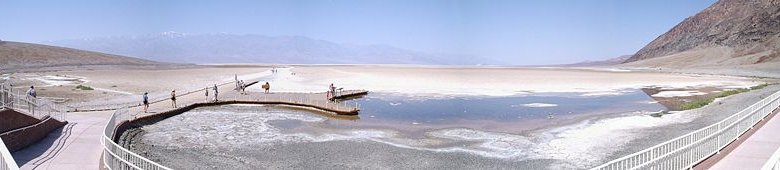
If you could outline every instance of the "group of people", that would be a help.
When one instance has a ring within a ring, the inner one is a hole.
[[[215,83],[212,88],[214,96],[213,100],[210,99],[209,92],[209,87],[204,88],[205,98],[206,96],[206,102],[212,101],[215,102],[219,101],[218,98],[218,92],[219,94],[218,88]],[[243,80],[239,80],[236,74],[235,79],[236,90],[242,94],[246,94],[245,90],[247,86]],[[143,111],[147,114],[149,106],[148,92],[145,92],[142,97],[144,107]],[[171,104],[172,108],[177,108],[176,99],[176,94],[175,89],[171,91],[171,95],[170,99],[172,103]],[[270,82],[266,82],[261,86],[266,94],[270,93]],[[31,85],[31,90],[27,92],[32,95],[30,96],[35,96],[33,87]],[[275,72],[275,68],[273,71]]]
[[[245,94],[244,93],[245,86],[243,80],[239,80],[236,74],[234,78],[235,87],[234,89],[239,92],[241,92],[241,94]]]
[[[247,94],[245,93],[246,85],[243,80],[239,80],[238,82],[237,80],[237,86],[236,90],[240,92],[242,94]]]
[[[143,104],[144,108],[143,107],[144,113],[148,112],[149,105],[149,101],[148,92],[145,92],[142,97]],[[177,98],[176,91],[174,90],[176,89],[172,90],[170,95],[171,105],[174,109],[178,107],[176,102]],[[216,84],[214,84],[213,89],[214,93],[214,97],[213,101],[218,101],[218,89]],[[203,90],[205,91],[206,100],[209,101],[209,87],[207,87]]]
[[[332,82],[329,87],[327,92],[326,93],[326,99],[328,100],[332,100],[335,96],[336,98],[336,88]]]
[[[212,89],[214,92],[214,97],[213,101],[216,102],[218,101],[218,92],[219,94],[218,88],[216,84],[214,84],[212,88]],[[210,100],[209,97],[209,87],[207,87],[204,89],[205,93],[206,101],[208,102]]]
[[[243,81],[245,80],[239,80],[237,76],[236,74],[234,77],[236,88],[234,88],[242,94],[247,94],[245,91],[247,86],[249,86]],[[264,88],[264,93],[270,93],[270,86],[269,82],[264,82],[266,83],[262,85],[263,90]],[[271,70],[273,74],[274,73],[277,72],[275,68]]]
[[[213,101],[215,102],[218,101],[218,89],[216,84],[214,84],[212,88],[212,89],[214,92],[214,97],[212,101],[209,97],[209,87],[204,88],[205,95],[206,99],[206,102]]]

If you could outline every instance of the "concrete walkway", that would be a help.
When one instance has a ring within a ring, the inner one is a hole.
[[[74,112],[68,113],[67,120],[70,123],[64,127],[54,131],[45,138],[35,144],[16,152],[12,153],[12,155],[21,169],[39,169],[70,170],[99,169],[103,148],[100,142],[106,124],[111,116],[115,111],[111,110],[107,111],[81,112]],[[185,102],[205,101],[205,94],[195,93],[184,95],[179,97],[180,103]],[[150,105],[150,110],[165,110],[171,108],[170,102],[159,102]],[[232,91],[233,84],[227,84],[219,87],[221,91]],[[141,107],[137,107],[130,109],[141,112]],[[141,97],[139,94],[139,101]]]
[[[51,133],[45,138],[35,144],[28,147],[22,150],[12,153],[14,158],[21,169],[48,169],[67,170],[98,169],[100,156],[102,149],[99,140],[107,120],[113,111],[104,111],[102,112],[79,112],[69,113],[68,118],[69,124]]]
[[[74,112],[68,113],[67,119],[70,123],[64,127],[54,131],[45,138],[35,144],[16,152],[12,153],[12,155],[21,169],[41,169],[70,170],[99,169],[103,149],[100,140],[106,124],[111,116],[115,111],[111,110],[107,111],[83,112]],[[205,95],[200,93],[193,93],[177,97],[180,107],[185,103],[202,102],[206,100]],[[150,114],[171,109],[170,99],[166,101],[154,103],[150,104]],[[221,93],[237,95],[233,85],[229,83],[218,87]],[[142,114],[142,107],[136,107],[129,109]],[[138,96],[140,101],[142,96]]]
[[[714,164],[710,169],[719,170],[750,169],[758,170],[763,166],[777,149],[780,148],[780,117],[775,117],[778,114],[777,109],[763,125],[752,134],[739,144],[730,152]]]
[[[265,93],[259,92],[249,92],[241,93],[233,89],[236,87],[229,83],[219,87],[219,101],[235,101],[251,103],[289,104],[298,104],[331,112],[340,115],[355,115],[359,110],[358,106],[352,106],[330,101],[325,93],[300,93],[278,92]],[[136,107],[130,108],[130,113],[137,113],[135,117],[142,117],[170,111],[174,110],[172,101],[170,99],[150,104],[147,113],[143,113],[143,107]],[[180,96],[177,96],[177,107],[179,108],[198,103],[207,103],[212,102],[214,98],[213,94],[213,90],[209,90],[208,98],[203,91]],[[360,90],[347,90],[337,94],[334,98],[338,98],[366,94],[368,91]]]

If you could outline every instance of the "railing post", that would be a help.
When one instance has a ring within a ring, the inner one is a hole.
[[[33,115],[37,114],[36,113],[37,103],[35,101],[36,99],[31,97],[30,99],[32,99],[27,101],[31,103],[30,105]]]
[[[20,168],[12,158],[12,156],[1,139],[0,140],[0,162],[2,162],[0,169],[18,170]]]
[[[5,85],[4,83],[0,85],[0,101],[2,104],[3,109],[5,106],[6,91],[5,90]]]

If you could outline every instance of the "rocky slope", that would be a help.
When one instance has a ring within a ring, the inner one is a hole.
[[[631,65],[644,66],[673,67],[696,67],[719,66],[750,65],[755,64],[780,62],[780,0],[721,0],[693,16],[686,19],[664,34],[660,36],[640,50],[625,62]]]
[[[35,44],[4,41],[0,41],[0,69],[19,69],[41,67],[64,66],[102,65],[143,65],[160,64],[156,62],[128,57],[66,48]]]
[[[606,59],[607,60],[591,61],[586,61],[577,63],[560,65],[558,66],[571,67],[590,67],[609,66],[616,65],[620,64],[624,62],[629,58],[632,56],[630,55],[623,55],[618,57]]]

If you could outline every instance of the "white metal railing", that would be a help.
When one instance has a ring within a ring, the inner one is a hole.
[[[166,167],[130,151],[114,142],[113,138],[118,126],[123,123],[131,120],[138,116],[128,112],[128,108],[122,108],[116,110],[109,120],[105,127],[103,136],[101,138],[101,145],[103,145],[103,156],[102,161],[106,168],[111,169],[171,169]],[[337,110],[359,110],[359,106],[356,102],[354,107],[339,103],[322,99],[318,100],[312,99],[310,95],[302,95],[301,94],[288,96],[282,95],[263,95],[263,98],[258,98],[257,100],[294,104],[320,106],[328,109]],[[228,100],[239,101],[242,96],[240,95],[228,95],[228,96],[220,98],[220,100]]]
[[[331,95],[329,99],[333,100],[333,99],[342,97],[366,92],[366,90],[344,90],[341,88],[332,91],[333,94]]]
[[[76,103],[68,105],[69,110],[77,110],[81,111],[90,110],[114,110],[122,108],[131,107],[141,106],[142,102],[140,94],[138,98],[134,98],[127,100],[98,100]],[[170,99],[170,92],[165,92],[167,93],[149,94],[149,102],[152,103],[164,101]],[[205,88],[191,88],[193,89],[180,90],[182,91],[177,90],[177,97],[189,94],[198,92],[202,92]],[[216,85],[221,86],[227,84],[233,83],[233,81],[218,84]],[[207,88],[210,90],[213,88],[209,87]]]
[[[319,107],[326,109],[338,111],[356,111],[360,110],[360,106],[357,102],[350,104],[345,103],[336,101],[332,101],[324,99],[312,99],[310,95],[293,94],[288,96],[286,95],[269,95],[261,94],[262,97],[257,100],[268,102],[278,102],[291,104],[296,105],[310,106]],[[233,100],[237,101],[239,100],[236,95]]]
[[[719,122],[697,130],[646,149],[603,164],[592,169],[606,170],[621,169],[689,169],[698,163],[710,156],[717,153],[744,133],[780,106],[780,90],[733,115]]]
[[[780,148],[778,148],[769,159],[762,167],[761,170],[780,170]]]
[[[20,90],[15,90],[9,86],[5,84],[0,84],[0,102],[3,108],[10,108],[22,113],[32,116],[36,118],[41,119],[48,116],[53,118],[59,121],[65,121],[67,115],[64,108],[48,100],[40,98],[35,98],[28,95]]]
[[[0,141],[0,170],[19,170],[19,168],[9,151],[2,140],[1,138]]]
[[[103,147],[103,155],[102,162],[106,168],[113,170],[114,169],[129,169],[170,170],[171,168],[166,167],[130,151],[114,142],[113,138],[115,134],[117,126],[129,120],[134,116],[129,114],[127,108],[123,108],[115,111],[112,115],[105,127],[104,132],[100,140]]]

